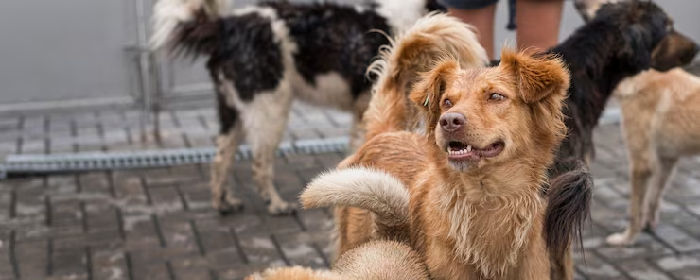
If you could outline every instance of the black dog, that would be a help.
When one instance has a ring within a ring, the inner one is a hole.
[[[284,201],[273,186],[274,156],[286,128],[292,100],[297,99],[313,104],[352,112],[355,118],[351,136],[351,146],[359,145],[363,136],[358,123],[369,103],[371,83],[366,74],[367,67],[378,54],[381,46],[389,43],[386,36],[411,26],[430,9],[442,9],[434,0],[381,0],[363,5],[354,6],[329,3],[306,4],[285,2],[266,2],[240,9],[230,9],[225,5],[228,0],[159,0],[154,7],[154,19],[155,27],[152,41],[155,48],[167,47],[196,57],[203,56],[208,58],[207,66],[217,94],[220,130],[217,142],[218,152],[212,167],[211,183],[213,206],[221,213],[235,212],[244,204],[225,186],[237,147],[237,138],[243,134],[253,149],[253,178],[262,197],[270,202],[268,211],[273,214],[285,214],[295,210],[295,204]]]
[[[607,101],[618,84],[623,78],[630,77],[650,68],[666,71],[674,67],[689,63],[698,51],[697,45],[689,39],[673,29],[673,22],[665,12],[654,3],[646,1],[631,1],[612,4],[605,4],[587,24],[577,30],[565,41],[548,52],[559,55],[569,64],[571,79],[566,108],[568,135],[560,146],[554,166],[550,170],[550,176],[554,178],[578,170],[585,169],[594,156],[593,131],[604,110]],[[549,203],[547,215],[558,215],[546,219],[552,229],[559,225],[563,228],[570,228],[571,223],[582,225],[587,217],[593,183],[589,176],[586,180],[572,181],[578,183],[569,185],[569,196],[561,201]],[[571,273],[570,268],[560,262],[559,271],[552,272],[561,275],[551,279],[558,279]],[[571,204],[580,205],[578,212],[557,210],[558,207],[565,206],[571,209]],[[560,238],[567,238],[566,232]],[[580,239],[580,226],[577,234]],[[555,235],[547,238],[557,238]]]
[[[570,65],[571,81],[566,112],[569,135],[563,142],[558,154],[558,162],[571,158],[589,162],[594,156],[594,147],[592,141],[592,132],[604,110],[608,98],[623,78],[630,77],[650,68],[663,71],[689,63],[698,51],[697,45],[689,39],[673,29],[673,22],[665,12],[654,3],[645,1],[632,1],[613,4],[605,4],[588,24],[580,28],[566,41],[550,50],[550,53],[558,54]]]
[[[594,156],[593,132],[604,110],[607,101],[618,84],[623,78],[630,77],[651,68],[661,71],[688,64],[698,52],[699,48],[692,40],[674,30],[673,22],[665,12],[654,3],[646,1],[626,1],[612,4],[604,4],[594,17],[587,20],[587,24],[576,30],[567,40],[546,52],[562,57],[568,64],[571,76],[570,88],[565,110],[568,135],[561,144],[554,164],[550,169],[550,177],[557,188],[545,188],[545,192],[553,190],[556,194],[550,193],[546,221],[548,244],[563,244],[559,240],[575,237],[580,241],[582,225],[588,217],[590,200],[592,193],[593,182],[588,171],[588,165]],[[552,279],[572,279],[573,273],[570,259],[564,258],[553,259]],[[550,248],[553,256],[562,256],[564,248]]]

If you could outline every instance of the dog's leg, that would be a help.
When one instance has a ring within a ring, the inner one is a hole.
[[[234,196],[231,189],[226,186],[229,170],[235,158],[235,154],[237,147],[236,138],[240,129],[240,125],[237,120],[238,114],[236,110],[227,106],[220,99],[219,107],[220,131],[217,141],[217,153],[211,168],[211,190],[213,207],[223,214],[233,213],[242,209],[243,205],[242,201]]]
[[[249,118],[244,117],[242,121],[245,129],[247,142],[251,145],[253,154],[253,170],[254,180],[259,194],[264,200],[269,201],[268,210],[270,214],[288,214],[294,212],[296,208],[296,204],[284,201],[279,195],[273,183],[275,154],[280,143],[287,125],[290,112],[291,102],[291,91],[282,89],[289,88],[280,86],[277,91],[271,94],[260,94],[249,106],[253,116]]]
[[[664,191],[668,185],[668,181],[674,171],[678,159],[660,159],[656,167],[655,172],[651,180],[651,184],[645,197],[642,212],[643,221],[641,226],[653,231],[656,228],[658,220],[658,211]]]
[[[634,240],[636,236],[641,230],[643,226],[643,204],[649,180],[652,174],[652,167],[645,161],[636,159],[632,159],[631,176],[631,191],[629,205],[630,223],[625,231],[613,234],[606,238],[606,242],[611,245],[623,246],[631,244]]]

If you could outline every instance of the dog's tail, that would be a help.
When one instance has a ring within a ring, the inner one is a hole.
[[[335,206],[350,206],[365,209],[374,213],[376,226],[381,231],[402,232],[398,230],[393,230],[408,224],[409,210],[409,194],[404,184],[394,177],[382,171],[360,167],[352,167],[343,169],[334,170],[320,175],[310,182],[300,196],[303,208],[313,208]]]
[[[446,58],[452,58],[458,61],[463,68],[484,67],[488,62],[487,55],[484,49],[479,43],[472,27],[462,22],[458,19],[439,12],[433,12],[421,18],[403,34],[399,34],[392,40],[391,46],[384,46],[380,51],[379,59],[373,62],[368,69],[369,74],[376,75],[377,79],[372,100],[363,117],[367,140],[382,132],[405,130],[417,127],[416,112],[412,111],[413,106],[407,97],[420,74],[429,71],[436,61]]]
[[[571,240],[576,241],[582,249],[582,231],[584,224],[588,219],[590,214],[589,209],[590,201],[592,197],[593,181],[592,177],[585,163],[579,160],[573,160],[566,163],[567,166],[559,166],[559,168],[564,168],[570,170],[565,172],[554,172],[558,175],[550,181],[550,186],[548,190],[548,204],[545,216],[545,226],[546,241],[552,260],[563,260],[568,250],[571,250]]]
[[[155,50],[164,48],[174,52],[181,52],[194,55],[205,54],[213,52],[218,44],[218,38],[220,23],[220,17],[228,11],[228,0],[158,0],[154,7],[152,20],[153,30],[150,42],[151,48]]]

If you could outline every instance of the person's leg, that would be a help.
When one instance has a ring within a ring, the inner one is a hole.
[[[496,6],[498,0],[442,0],[441,3],[446,6],[449,14],[458,18],[464,22],[473,26],[476,28],[480,44],[483,46],[487,53],[489,59],[494,59],[494,26]]]
[[[533,47],[544,50],[555,46],[558,42],[558,38],[563,10],[563,0],[518,0],[516,3],[516,38],[518,49],[521,50]]]

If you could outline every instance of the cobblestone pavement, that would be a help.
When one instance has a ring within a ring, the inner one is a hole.
[[[165,149],[213,146],[218,127],[218,118],[213,106],[199,106],[163,112],[160,116],[162,141],[158,143],[150,136],[144,140],[140,127],[140,111],[95,111],[50,113],[33,113],[22,115],[0,116],[0,161],[10,154],[52,154],[106,151],[137,151],[147,149]],[[292,128],[285,132],[283,142],[292,142],[303,139],[336,138],[340,136],[347,136],[352,119],[351,114],[328,110],[320,110],[301,103],[294,103],[288,126]]]
[[[0,181],[0,279],[239,279],[252,272],[273,265],[297,264],[315,267],[326,267],[331,250],[329,235],[333,220],[327,210],[302,211],[292,216],[268,216],[263,202],[253,193],[250,161],[236,162],[235,172],[231,175],[246,203],[244,213],[222,218],[211,209],[208,187],[208,165],[189,165],[164,168],[65,174]],[[596,130],[597,158],[592,167],[596,182],[592,213],[593,222],[585,231],[585,261],[577,255],[577,279],[700,279],[700,160],[686,159],[679,168],[666,195],[661,221],[656,234],[642,234],[637,245],[627,248],[614,248],[603,245],[604,236],[625,226],[628,191],[627,164],[618,125],[606,125]],[[14,153],[133,149],[144,148],[130,134],[131,114],[91,113],[82,117],[75,114],[64,117],[30,116],[19,118],[18,122],[0,121],[0,137],[15,148]],[[307,182],[321,171],[332,167],[342,159],[343,154],[327,153],[316,155],[287,155],[276,160],[276,184],[285,198],[294,199]],[[212,145],[214,114],[208,111],[170,112],[165,122],[172,136],[172,147]],[[298,106],[291,121],[295,128],[287,133],[288,140],[338,136],[345,133],[349,118],[345,115],[309,109],[301,115]]]

